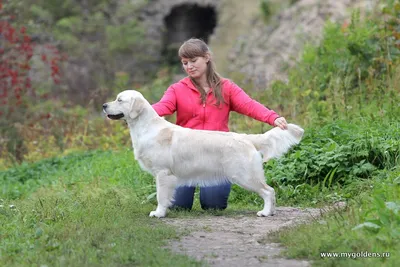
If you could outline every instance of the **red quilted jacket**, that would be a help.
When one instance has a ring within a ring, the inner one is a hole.
[[[176,124],[186,128],[206,130],[229,131],[228,124],[229,112],[234,111],[248,116],[260,121],[273,125],[275,120],[279,115],[251,98],[237,85],[228,79],[222,79],[222,90],[225,102],[218,107],[214,105],[216,101],[212,93],[212,87],[208,92],[205,104],[201,103],[200,94],[188,76],[176,83],[171,85],[165,92],[163,97],[159,102],[152,105],[159,116],[172,115],[176,110],[177,114]]]

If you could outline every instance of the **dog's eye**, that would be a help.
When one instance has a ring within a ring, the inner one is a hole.
[[[121,102],[122,102],[122,99],[121,98],[117,98],[119,99],[116,101]]]

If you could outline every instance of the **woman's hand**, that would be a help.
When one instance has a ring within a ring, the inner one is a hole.
[[[287,129],[287,122],[285,118],[283,117],[278,117],[276,120],[275,118],[274,125],[284,130]]]

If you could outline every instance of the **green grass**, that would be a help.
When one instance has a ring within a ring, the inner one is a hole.
[[[310,224],[306,224],[274,233],[271,238],[276,242],[280,242],[289,248],[285,255],[291,258],[305,258],[313,261],[315,266],[398,266],[400,259],[400,167],[389,171],[384,171],[372,181],[370,189],[353,198],[344,210],[336,210],[312,221]],[[355,257],[351,256],[347,257],[320,257],[323,252],[334,253],[357,253],[361,252],[380,253],[390,253],[390,257]]]
[[[151,186],[153,178],[139,169],[138,163],[134,159],[131,148],[121,151],[93,151],[74,153],[64,157],[47,159],[34,163],[25,163],[17,167],[0,172],[0,179],[2,186],[0,198],[16,199],[24,196],[36,190],[42,186],[55,184],[56,185],[62,184],[67,187],[71,185],[82,185],[92,181],[95,178],[102,178],[106,179],[108,184],[112,185],[123,185],[143,191],[146,186]]]
[[[146,196],[151,188],[152,178],[139,170],[131,151],[109,152],[96,152],[71,155],[61,159],[45,160],[31,165],[33,171],[29,172],[29,165],[24,165],[1,173],[3,178],[10,178],[2,193],[0,212],[0,266],[174,266],[200,266],[201,264],[184,256],[176,255],[164,248],[168,239],[180,238],[177,232],[157,219],[149,218],[147,213],[156,207],[150,198],[148,202]]]
[[[153,178],[141,170],[134,159],[131,149],[122,151],[92,151],[72,154],[61,158],[46,159],[32,164],[23,164],[17,167],[0,172],[2,187],[0,199],[0,266],[146,266],[199,266],[204,263],[196,262],[186,257],[173,254],[166,249],[168,239],[180,238],[175,228],[167,226],[158,219],[148,217],[149,212],[155,208],[156,200],[154,195],[155,187]],[[240,189],[235,186],[231,198],[232,203],[226,211],[205,211],[201,210],[197,194],[192,212],[170,210],[169,218],[199,217],[207,215],[220,216],[235,216],[244,212],[255,214],[262,206],[260,197]]]
[[[119,151],[92,151],[26,164],[0,172],[0,266],[30,266],[34,265],[61,266],[113,266],[128,265],[151,266],[198,266],[202,264],[183,256],[175,255],[165,248],[169,239],[179,238],[180,233],[156,219],[147,216],[156,206],[154,177],[141,171],[130,148]],[[356,125],[338,121],[320,128],[307,128],[303,142],[280,159],[272,161],[265,165],[267,181],[276,189],[278,206],[324,206],[336,201],[347,201],[348,207],[345,211],[329,214],[320,220],[275,234],[275,239],[287,246],[289,257],[312,259],[319,266],[351,266],[357,264],[393,266],[398,259],[396,252],[399,248],[400,171],[398,167],[400,155],[398,123],[382,123],[377,127],[374,121]],[[198,217],[207,215],[222,216],[233,216],[256,213],[263,205],[261,197],[234,185],[230,196],[228,209],[224,211],[202,211],[197,194],[192,212],[170,211],[169,218]],[[320,252],[392,252],[389,259],[371,259],[319,258]]]

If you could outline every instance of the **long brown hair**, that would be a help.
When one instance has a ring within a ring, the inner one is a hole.
[[[191,38],[183,43],[179,49],[178,53],[180,58],[186,58],[205,57],[207,54],[211,57],[207,64],[207,69],[206,76],[208,85],[213,89],[213,94],[216,100],[216,106],[219,106],[220,104],[225,102],[223,96],[222,89],[221,76],[217,73],[215,64],[212,59],[210,50],[206,43],[202,39]],[[206,93],[204,89],[200,86],[191,78],[193,83],[199,91],[201,95],[201,100],[204,104],[206,100]]]

